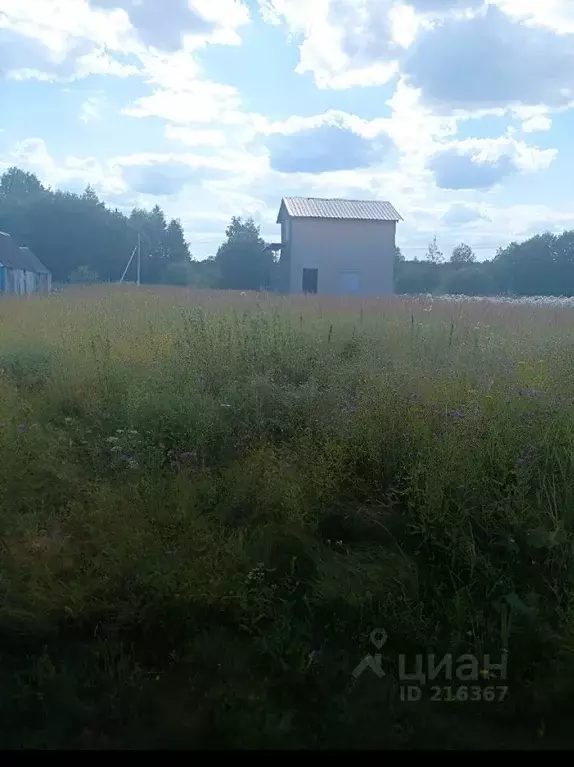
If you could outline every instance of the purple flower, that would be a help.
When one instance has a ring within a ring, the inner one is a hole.
[[[178,457],[183,460],[187,460],[194,459],[197,457],[197,452],[188,451],[180,453]]]
[[[18,429],[21,433],[26,432],[28,427],[24,424],[20,424],[18,427]]]
[[[119,460],[133,466],[137,463],[137,460],[135,456],[131,455],[121,455],[120,457],[119,455]]]
[[[358,412],[359,408],[356,406],[348,406],[350,407],[343,408],[342,412],[344,413],[353,414]]]

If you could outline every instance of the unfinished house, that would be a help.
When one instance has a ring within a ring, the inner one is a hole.
[[[278,289],[285,293],[313,293],[337,295],[387,296],[393,293],[393,271],[395,248],[396,224],[403,219],[389,202],[287,197],[282,200],[277,221],[281,226],[281,244],[276,247],[280,251]]]

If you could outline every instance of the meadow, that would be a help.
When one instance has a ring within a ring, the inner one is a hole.
[[[574,307],[403,299],[364,301],[117,287],[83,289],[31,299],[3,298],[0,302],[0,742],[3,748],[470,748],[561,748],[572,744],[570,708],[574,682]],[[412,678],[419,654],[424,668],[448,654],[507,663],[506,680],[481,667],[479,681]],[[466,700],[459,687],[507,687],[507,695]],[[352,673],[367,654],[376,655],[385,675]],[[402,685],[420,686],[421,700],[402,700]],[[410,682],[402,680],[397,658],[406,657]],[[371,632],[384,629],[388,639],[373,646]],[[433,701],[432,685],[444,691]]]

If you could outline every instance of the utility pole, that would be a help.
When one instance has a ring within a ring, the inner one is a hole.
[[[129,260],[120,279],[120,283],[123,283],[126,274],[133,259],[136,254],[137,248],[134,248]]]
[[[139,232],[138,234],[137,257],[137,285],[140,286],[141,270],[141,238]]]

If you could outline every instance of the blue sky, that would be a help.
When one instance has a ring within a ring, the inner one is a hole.
[[[462,240],[470,244],[481,258],[493,256],[496,248],[546,229],[574,228],[574,145],[574,2],[570,0],[49,0],[0,0],[0,170],[14,164],[34,172],[50,186],[80,191],[89,183],[109,205],[123,209],[160,204],[169,215],[181,218],[196,258],[215,253],[231,215],[253,215],[266,238],[277,239],[276,214],[283,195],[389,199],[404,217],[397,238],[407,257],[422,256],[434,235],[445,255]]]

